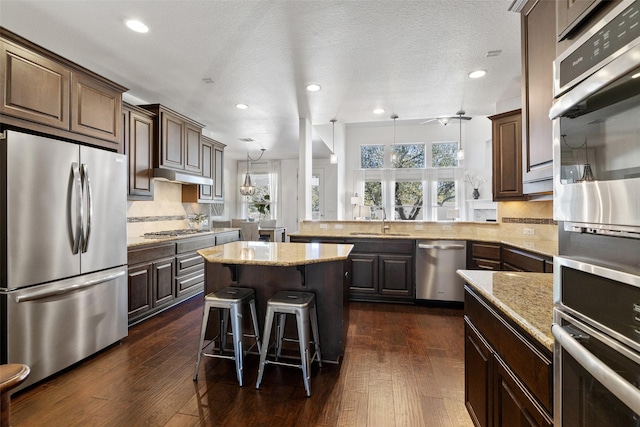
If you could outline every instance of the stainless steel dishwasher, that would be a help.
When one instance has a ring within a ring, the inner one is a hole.
[[[423,300],[458,302],[464,302],[464,280],[456,274],[456,269],[466,269],[466,241],[458,240],[416,240],[416,300]]]

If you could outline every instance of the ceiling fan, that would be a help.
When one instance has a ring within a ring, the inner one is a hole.
[[[445,126],[453,120],[461,120],[459,121],[465,120],[467,121],[472,119],[472,117],[466,116],[464,116],[465,112],[465,111],[461,110],[456,113],[456,116],[443,116],[435,118],[431,118],[424,121],[419,124],[421,124],[430,123],[428,122],[436,121]]]

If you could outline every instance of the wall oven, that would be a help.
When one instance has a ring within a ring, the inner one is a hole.
[[[640,126],[640,0],[624,0],[554,61],[554,94],[557,98],[549,114],[553,122],[554,154],[554,218],[564,222],[564,228],[587,232],[640,237]]]
[[[553,333],[555,339],[554,356],[554,382],[555,386],[554,421],[555,426],[640,426],[640,276],[636,274],[571,258],[556,257],[554,261],[554,293],[555,299]]]

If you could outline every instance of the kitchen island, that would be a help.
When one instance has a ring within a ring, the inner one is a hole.
[[[553,338],[550,330],[553,319],[553,275],[546,273],[498,272],[470,270],[458,270],[458,274],[465,280],[465,401],[469,413],[476,425],[514,425],[514,420],[525,420],[533,425],[551,426],[553,417]]]
[[[233,242],[219,246],[202,249],[197,252],[206,260],[205,273],[205,294],[230,286],[249,287],[255,289],[259,326],[263,331],[266,303],[277,291],[288,290],[314,292],[316,299],[321,350],[323,361],[338,363],[344,351],[348,324],[348,311],[349,295],[347,258],[353,246],[349,244],[291,243],[256,242]]]

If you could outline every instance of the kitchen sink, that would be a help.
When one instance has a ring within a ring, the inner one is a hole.
[[[371,232],[351,232],[350,235],[357,236],[409,236],[409,234],[407,233],[391,233]]]

